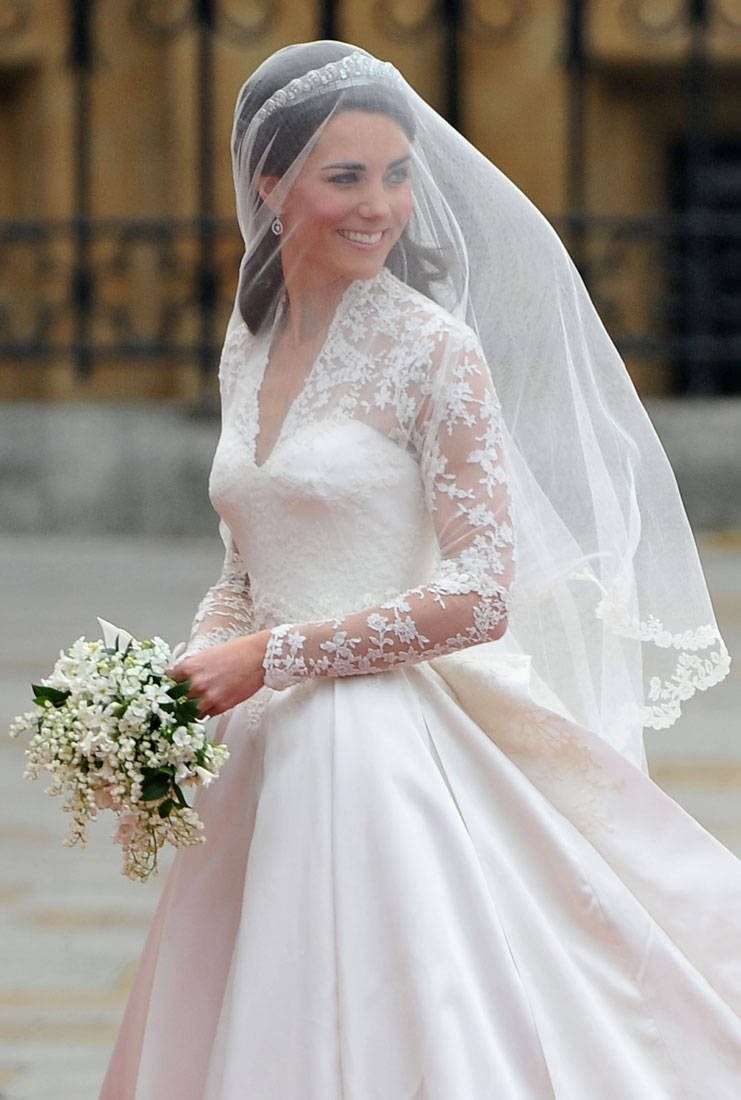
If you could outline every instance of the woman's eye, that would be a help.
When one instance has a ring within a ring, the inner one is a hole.
[[[329,177],[329,182],[337,184],[347,184],[356,182],[358,177],[356,172],[345,172]]]
[[[406,167],[401,167],[394,170],[388,175],[387,179],[393,184],[401,184],[410,178],[410,170]]]
[[[339,185],[350,185],[358,182],[360,177],[359,173],[355,171],[345,171],[347,172],[338,173],[327,178],[329,183]],[[407,181],[410,177],[410,171],[408,167],[402,166],[388,173],[386,180],[392,185],[400,185]]]

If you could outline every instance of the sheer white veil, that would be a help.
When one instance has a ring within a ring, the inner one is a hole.
[[[229,331],[246,320],[254,335],[269,334],[279,315],[284,292],[278,254],[285,241],[273,228],[280,205],[327,120],[344,110],[386,111],[399,118],[412,144],[414,210],[409,226],[387,261],[393,273],[430,297],[477,335],[501,402],[516,548],[516,570],[503,649],[531,655],[534,691],[543,704],[588,727],[634,758],[639,756],[643,728],[664,729],[677,721],[683,700],[721,680],[729,672],[729,656],[718,630],[695,544],[670,465],[620,357],[597,314],[579,274],[553,228],[522,192],[424,102],[392,66],[353,46],[335,41],[288,46],[266,60],[241,88],[235,109],[232,148],[238,219],[246,247]],[[259,180],[266,175],[281,177],[269,204],[259,196]]]

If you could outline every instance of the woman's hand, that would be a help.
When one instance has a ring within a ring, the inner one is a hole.
[[[201,717],[209,717],[221,714],[253,695],[264,684],[264,669],[262,664],[270,631],[266,630],[260,632],[235,638],[183,658],[167,673],[177,682],[190,681],[188,697],[198,701]]]

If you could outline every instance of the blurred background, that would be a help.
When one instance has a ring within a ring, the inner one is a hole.
[[[174,643],[187,635],[196,602],[218,573],[222,551],[207,494],[208,469],[219,431],[216,368],[242,250],[233,208],[229,138],[234,100],[242,81],[275,48],[319,37],[351,41],[394,63],[419,93],[502,169],[552,221],[572,253],[669,454],[694,529],[722,631],[734,656],[741,644],[741,0],[10,0],[0,0],[0,611],[0,725],[28,706],[30,681],[48,673],[59,649],[81,635],[96,637],[98,614],[142,636],[158,633]],[[163,875],[141,887],[122,879],[109,823],[101,821],[88,851],[60,847],[67,824],[42,784],[23,781],[23,745],[1,739],[0,837],[4,845],[0,922],[6,955],[0,980],[0,1095],[8,1100],[95,1100]],[[741,855],[741,685],[735,665],[724,684],[690,701],[677,727],[645,735],[652,777],[725,845]]]

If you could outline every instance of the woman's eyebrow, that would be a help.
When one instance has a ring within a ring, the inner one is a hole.
[[[361,163],[347,162],[339,162],[323,166],[323,170],[333,169],[357,170],[361,171],[366,169],[366,165]]]
[[[339,169],[361,171],[367,170],[367,165],[359,162],[339,162],[323,166],[322,170],[335,169]],[[388,168],[394,168],[399,166],[405,162],[411,159],[411,153],[408,153],[390,162]]]

